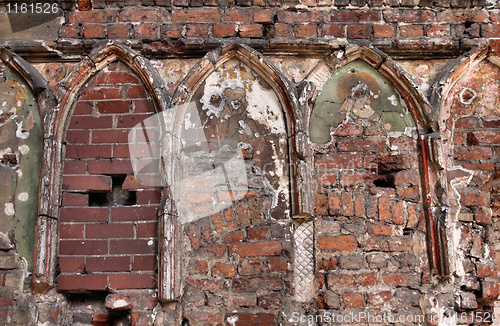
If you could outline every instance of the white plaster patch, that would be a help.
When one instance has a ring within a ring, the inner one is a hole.
[[[388,98],[391,102],[391,103],[393,106],[397,106],[398,104],[396,96],[394,94],[392,95]]]
[[[27,201],[29,198],[29,194],[26,192],[22,192],[18,195],[18,199],[21,201]]]
[[[29,132],[27,131],[23,131],[23,122],[17,123],[16,121],[17,128],[16,133],[16,137],[23,139],[27,139],[29,136]]]
[[[15,211],[14,206],[12,203],[6,203],[5,206],[4,210],[5,214],[9,216],[13,216],[15,215]]]
[[[28,154],[30,150],[28,146],[26,145],[20,145],[18,149],[21,154],[24,155]]]
[[[129,304],[124,300],[122,299],[115,301],[113,305],[113,308],[120,308],[125,307]]]
[[[237,321],[240,320],[237,318],[239,317],[235,315],[235,316],[228,317],[227,320],[228,324],[232,325],[230,326],[235,326]]]

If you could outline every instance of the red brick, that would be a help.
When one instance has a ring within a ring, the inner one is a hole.
[[[104,28],[104,26],[99,24],[85,24],[83,27],[83,37],[86,38],[104,38],[106,35]]]
[[[123,207],[111,207],[111,220],[115,222],[120,221],[134,221],[149,220],[153,220],[157,219],[158,207],[156,206],[127,206]]]
[[[370,305],[380,305],[384,303],[389,301],[392,297],[392,292],[390,291],[377,291],[379,292],[369,293],[367,295],[367,300]]]
[[[260,10],[254,10],[253,13],[253,22],[256,23],[269,23],[269,24],[274,22],[274,14],[272,10],[268,9],[262,9]]]
[[[248,326],[252,325],[267,326],[274,326],[278,325],[277,320],[276,322],[277,317],[275,314],[269,313],[255,313],[237,312],[232,313],[227,313],[224,320],[235,320],[234,326]]]
[[[385,221],[387,222],[391,220],[391,202],[389,198],[387,197],[380,197],[379,200],[378,210],[379,212],[379,220],[381,221]]]
[[[61,240],[59,243],[59,255],[100,255],[107,254],[108,250],[108,242],[101,240]]]
[[[93,110],[93,103],[91,102],[82,102],[78,101],[73,112],[73,116],[76,115],[88,115],[92,114]]]
[[[240,230],[238,230],[224,237],[222,241],[224,243],[234,243],[243,241],[245,235],[244,231]]]
[[[144,191],[139,191],[136,193],[137,201],[137,205],[156,205],[160,204],[161,200],[161,192],[157,190],[142,190]]]
[[[85,268],[85,262],[83,257],[60,257],[58,258],[59,268],[61,273],[80,273],[84,272]]]
[[[263,26],[259,24],[248,24],[244,25],[240,25],[239,28],[239,36],[243,37],[254,38],[258,38],[263,37]]]
[[[396,36],[396,27],[393,25],[381,25],[375,24],[373,27],[374,33],[374,37],[377,38],[391,38]]]
[[[392,230],[390,226],[382,225],[370,225],[368,228],[368,234],[373,235],[389,236],[393,234]]]
[[[318,184],[320,187],[324,187],[326,188],[335,186],[337,183],[337,178],[336,173],[326,172],[324,173],[319,173],[316,177]]]
[[[423,26],[419,25],[402,25],[404,26],[400,26],[400,33],[402,37],[419,37],[423,36]]]
[[[66,159],[71,158],[81,159],[90,158],[112,158],[111,149],[111,145],[65,145],[66,152],[65,157]]]
[[[341,209],[340,202],[340,198],[339,194],[333,193],[329,193],[328,196],[328,201],[329,213],[332,215],[340,215]]]
[[[121,239],[119,240],[110,240],[109,242],[110,254],[152,254],[156,253],[157,242],[150,239]]]
[[[89,272],[109,272],[130,271],[130,257],[125,256],[123,257],[86,257],[85,271]]]
[[[134,27],[135,31],[135,38],[140,38],[157,39],[158,35],[159,25],[150,23],[142,23]]]
[[[433,22],[435,19],[435,15],[432,11],[428,10],[387,10],[383,12],[383,16],[385,21],[391,23],[414,23]]]
[[[292,26],[291,26],[287,24],[282,24],[276,23],[278,24],[274,24],[274,31],[275,37],[291,37],[292,33]]]
[[[209,280],[203,279],[198,279],[186,278],[186,283],[191,286],[195,287],[202,290],[203,291],[207,291],[215,293],[221,292],[224,286],[220,281]]]
[[[133,261],[132,267],[132,271],[152,271],[156,269],[157,265],[157,260],[156,255],[143,255],[139,256],[134,256]]]
[[[342,236],[323,237],[319,237],[318,242],[319,248],[324,251],[352,251],[357,249],[358,245],[355,237],[351,235],[340,235]]]
[[[92,143],[128,143],[129,131],[130,130],[94,130],[92,133]]]
[[[385,151],[386,147],[385,140],[383,139],[371,139],[354,138],[350,139],[342,139],[338,141],[337,147],[339,151],[344,152],[356,152],[367,151],[380,152]]]
[[[224,21],[229,22],[233,22],[244,23],[253,22],[254,11],[252,10],[230,9],[225,11]]]
[[[461,198],[460,199],[461,205],[468,206],[479,206],[488,207],[490,206],[489,195],[481,192],[479,193],[465,193],[461,194]]]
[[[331,289],[338,284],[348,286],[346,287],[365,286],[372,286],[377,284],[377,272],[347,272],[349,273],[335,271],[337,272],[332,272],[328,273],[327,281],[329,289]]]
[[[345,32],[345,25],[333,24],[324,24],[322,28],[322,35],[325,36],[329,36],[337,38],[341,38],[345,37],[344,30]]]
[[[88,162],[88,172],[91,174],[132,174],[133,172],[131,161],[126,159],[121,160],[93,160]]]
[[[101,239],[118,238],[128,238],[134,236],[134,224],[130,223],[109,223],[104,224],[100,223],[101,224],[87,224],[85,233],[87,239],[97,238]]]
[[[499,38],[500,36],[500,24],[490,24],[486,25],[483,25],[482,28],[482,36],[485,38]]]
[[[186,36],[191,37],[200,37],[205,38],[209,36],[211,29],[211,25],[207,24],[186,24]]]
[[[60,227],[59,228],[59,238],[62,239],[83,239],[84,237],[84,224],[73,224],[61,223]]]
[[[370,26],[368,25],[348,25],[347,28],[347,37],[353,39],[368,39],[371,37],[371,33]]]
[[[294,33],[295,37],[302,38],[316,37],[318,36],[317,32],[318,26],[315,24],[299,24],[294,26]]]
[[[373,179],[374,175],[370,173],[366,172],[349,171],[347,172],[342,172],[340,173],[341,177],[340,183],[343,187],[350,186],[367,186],[372,184]]]
[[[380,20],[379,15],[379,11],[365,10],[336,10],[331,14],[330,18],[332,22],[377,22]]]
[[[155,112],[155,109],[153,103],[149,100],[134,100],[132,101],[133,105],[133,112],[136,113],[148,113]]]
[[[268,256],[281,254],[282,246],[281,242],[277,241],[258,241],[260,242],[242,243],[233,244],[229,246],[229,254],[237,254],[241,257],[247,257]]]
[[[94,175],[92,176],[88,175],[82,176],[63,176],[62,189],[65,190],[104,190],[108,191],[111,190],[111,177],[107,176],[100,176]]]
[[[213,36],[216,37],[229,37],[236,36],[236,33],[237,25],[233,24],[217,24],[213,26]]]
[[[59,36],[62,38],[79,38],[81,34],[81,26],[62,26],[59,30]]]
[[[137,238],[141,238],[156,237],[158,236],[158,223],[156,222],[150,222],[146,223],[137,223]]]
[[[215,277],[219,276],[223,276],[225,278],[233,278],[236,274],[236,269],[234,265],[225,264],[221,263],[216,263],[212,268],[212,275]]]
[[[277,16],[278,22],[291,23],[317,23],[324,22],[327,18],[326,12],[322,11],[287,11],[283,10],[278,12]]]
[[[60,218],[61,222],[106,222],[108,219],[108,208],[102,207],[79,207],[75,208],[67,207],[62,207],[60,210]]]
[[[66,135],[66,142],[69,143],[89,143],[90,137],[90,131],[84,130],[67,130]]]
[[[172,21],[194,22],[203,23],[216,23],[221,21],[222,17],[221,13],[218,9],[206,8],[200,9],[202,8],[192,8],[187,10],[172,10]]]
[[[113,123],[113,116],[102,116],[98,117],[90,116],[73,116],[70,121],[69,129],[100,129],[111,128]],[[114,103],[112,102],[99,102],[99,104],[104,103]],[[89,131],[83,130],[87,132]],[[67,131],[70,132],[70,130]],[[122,102],[124,101],[119,101]]]
[[[384,282],[390,286],[408,286],[409,277],[410,277],[409,273],[406,273],[395,272],[391,273],[383,273],[382,276]]]
[[[157,273],[129,273],[125,274],[109,274],[109,287],[112,289],[149,289],[156,288],[157,280]]]
[[[96,81],[96,85],[112,85],[133,84],[140,84],[139,79],[131,73],[121,72],[115,72],[102,72],[96,76],[95,83]]]
[[[131,36],[132,29],[130,25],[122,24],[115,24],[110,26],[109,26],[107,34],[108,38],[130,38]]]
[[[494,301],[495,300],[499,297],[500,293],[500,285],[496,281],[495,283],[489,282],[483,282],[482,285],[482,299],[490,301]]]
[[[68,14],[69,19],[68,20],[69,24],[75,25],[79,24],[90,23],[106,23],[115,22],[117,19],[117,12],[111,11],[94,10],[90,11],[75,11]]]
[[[242,307],[252,307],[256,306],[257,302],[257,299],[255,294],[240,293],[233,295],[233,303],[235,306]]]
[[[451,31],[449,25],[436,25],[427,29],[427,34],[428,36],[437,37],[446,37],[450,36]]]
[[[139,9],[136,8],[132,9],[126,9],[122,10],[119,17],[119,21],[124,22],[156,22],[161,21],[164,17],[161,10],[155,9]]]
[[[88,194],[76,193],[72,193],[64,192],[62,198],[62,206],[87,206],[88,204]]]
[[[163,25],[161,28],[161,35],[164,35],[170,38],[175,38],[173,39],[182,38],[182,36],[183,26],[178,24],[169,24],[167,25]]]
[[[121,88],[109,87],[96,87],[94,88],[86,88],[79,98],[80,101],[85,100],[104,100],[123,99],[123,94]]]
[[[259,226],[261,227],[255,226],[257,227],[251,227],[247,228],[247,234],[248,240],[263,240],[268,238],[269,231],[269,227],[265,226]]]
[[[363,134],[363,128],[362,126],[349,123],[343,123],[337,127],[334,132],[333,135],[339,137],[347,137],[362,136]]]
[[[72,174],[86,174],[87,172],[87,163],[86,161],[72,160],[68,160],[64,162],[63,174],[65,175]]]
[[[97,103],[98,112],[103,114],[120,113],[129,113],[130,111],[130,106],[131,102],[126,100],[117,100],[115,101],[101,101]]]
[[[348,216],[353,216],[354,214],[354,203],[352,193],[345,192],[342,194],[341,201],[341,215]]]
[[[364,297],[361,294],[352,292],[344,292],[342,296],[343,296],[343,301],[345,305],[347,308],[356,307],[363,307],[366,305]]]
[[[287,269],[287,262],[281,257],[271,257],[267,259],[268,264],[268,268],[269,272],[285,272]]]
[[[63,275],[58,276],[57,282],[57,286],[58,290],[63,291],[73,291],[96,290],[105,290],[107,287],[107,275],[87,275],[83,274],[73,275]]]
[[[317,215],[328,215],[328,205],[327,196],[324,194],[316,194],[315,199],[315,211]]]

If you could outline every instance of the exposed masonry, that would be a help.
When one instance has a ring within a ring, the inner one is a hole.
[[[29,63],[5,49],[0,50],[0,96],[8,100],[2,106],[0,159],[0,167],[13,178],[0,179],[1,189],[12,189],[0,195],[0,320],[1,324],[82,325],[306,325],[294,319],[293,313],[312,317],[365,312],[380,316],[384,314],[436,317],[441,325],[473,325],[472,312],[487,318],[499,304],[498,259],[499,240],[498,149],[500,64],[498,43],[487,39],[499,36],[499,4],[480,0],[426,1],[242,1],[230,2],[169,0],[152,2],[86,1],[62,1],[64,15],[56,41],[0,41],[33,62]],[[35,155],[42,161],[41,176],[27,165]],[[39,198],[38,220],[28,224],[27,211],[33,213]],[[29,105],[30,114],[19,114]],[[36,128],[44,132],[37,139]]]

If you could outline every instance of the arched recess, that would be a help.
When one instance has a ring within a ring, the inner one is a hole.
[[[58,251],[58,227],[59,229],[62,177],[62,167],[64,156],[64,138],[69,122],[69,118],[75,104],[79,97],[83,87],[89,79],[97,74],[109,65],[115,62],[122,62],[136,74],[144,85],[147,93],[151,96],[156,112],[159,112],[166,108],[168,95],[161,78],[149,62],[137,53],[122,45],[111,44],[94,51],[78,65],[62,83],[56,94],[58,105],[47,124],[46,130],[44,158],[45,168],[41,180],[40,214],[43,218],[39,219],[37,226],[37,237],[33,281],[33,292],[43,292],[55,287],[56,268]],[[160,278],[159,284],[162,284],[163,271],[159,272]],[[160,255],[163,251],[163,242],[160,246]],[[161,115],[156,114],[156,118],[160,119]]]
[[[0,48],[0,58],[2,66],[1,76],[2,94],[2,143],[9,148],[2,148],[2,166],[6,167],[17,175],[14,189],[3,188],[3,194],[13,196],[12,201],[5,206],[4,213],[15,218],[14,224],[10,226],[9,235],[10,239],[17,239],[16,247],[20,255],[26,259],[30,268],[33,264],[33,254],[35,239],[35,225],[39,219],[43,219],[43,208],[38,206],[39,197],[38,190],[39,177],[44,174],[47,168],[42,159],[42,149],[45,144],[45,140],[50,137],[47,127],[52,119],[52,112],[56,104],[54,96],[47,83],[34,67],[17,55],[4,48]],[[15,113],[7,106],[13,104],[16,108]],[[8,173],[2,172],[4,178],[8,178]],[[6,223],[2,221],[2,227]]]
[[[350,129],[348,122],[344,127],[342,122],[336,126],[325,125],[324,128],[330,128],[326,133],[331,132],[328,140],[315,143],[310,140],[315,137],[311,132],[310,127],[314,107],[319,95],[329,80],[335,80],[337,74],[351,74],[342,70],[353,65],[358,65],[361,71],[365,70],[380,74],[387,81],[383,82],[394,88],[400,99],[396,103],[402,103],[408,110],[410,119],[414,123],[416,135],[414,139],[419,154],[417,158],[421,189],[419,190],[427,227],[427,249],[432,273],[443,275],[447,273],[446,242],[444,237],[445,231],[444,219],[442,219],[440,198],[436,194],[438,164],[435,140],[437,130],[437,125],[430,120],[431,108],[427,100],[418,90],[417,86],[410,76],[401,69],[395,61],[374,47],[360,46],[354,46],[333,53],[328,57],[320,62],[305,78],[306,84],[300,97],[303,126],[298,132],[304,134],[309,142],[310,151],[305,147],[304,154],[310,166],[320,166],[324,163],[327,169],[335,166],[334,170],[346,168],[354,171],[358,168],[366,168],[366,162],[338,161],[332,164],[327,162],[315,162],[314,153],[328,153],[329,146],[334,146],[336,137],[364,136],[362,129]],[[344,84],[348,88],[343,90],[345,98],[350,97],[349,92],[354,89],[356,80],[352,79],[353,85],[349,84],[349,78],[345,78]],[[371,91],[371,96],[376,99],[380,94],[370,89],[360,89],[354,96],[363,96],[364,92]],[[371,180],[370,184],[376,184],[372,179],[377,177],[369,173],[363,177],[354,174],[352,175],[361,178],[358,182],[365,182],[365,177]],[[332,181],[348,184],[350,181],[340,175],[340,180]],[[316,198],[316,211],[320,202],[323,194]],[[343,150],[356,152],[357,148]],[[339,107],[345,101],[340,98]],[[327,207],[323,215],[329,215]],[[368,73],[363,76],[371,80]],[[315,198],[310,198],[307,202],[313,202]],[[356,97],[351,104],[356,105]],[[362,118],[363,112],[359,112],[359,117]],[[320,182],[333,182],[326,179]],[[357,69],[352,68],[354,76]],[[372,110],[371,106],[362,108]],[[376,181],[383,185],[385,181]],[[311,195],[315,191],[309,191]]]
[[[209,53],[193,68],[174,93],[168,116],[164,120],[179,123],[166,129],[172,130],[171,156],[174,160],[168,165],[172,176],[184,179],[171,181],[170,184],[187,186],[181,189],[173,189],[173,197],[178,209],[179,218],[187,235],[192,234],[206,222],[200,219],[207,216],[209,223],[214,225],[216,237],[205,240],[209,245],[224,246],[222,240],[228,231],[235,230],[244,234],[246,228],[253,226],[267,228],[272,225],[279,226],[280,235],[265,235],[263,239],[249,239],[249,245],[261,245],[262,251],[260,259],[282,259],[287,262],[291,257],[282,253],[278,248],[290,250],[290,243],[284,237],[293,216],[302,211],[302,204],[297,194],[296,115],[297,102],[294,89],[286,78],[261,54],[245,45],[232,44]],[[210,209],[204,208],[202,203],[205,196],[210,202]],[[252,217],[254,210],[265,211],[261,217]],[[197,194],[196,206],[188,200],[192,194]],[[238,259],[247,262],[249,257],[242,253]],[[201,244],[193,242],[193,255]],[[237,246],[231,246],[230,253],[237,253]],[[273,292],[283,301],[290,299]],[[189,280],[189,271],[185,271],[185,278]],[[188,185],[197,185],[196,190]],[[191,259],[188,252],[185,260]],[[210,180],[207,185],[203,180]],[[189,212],[196,212],[195,217]],[[244,273],[241,279],[246,280]]]
[[[432,99],[439,111],[437,115],[441,134],[441,143],[442,153],[440,158],[443,168],[442,186],[447,204],[447,211],[450,265],[457,296],[464,297],[473,293],[475,300],[468,304],[462,300],[459,309],[469,310],[478,309],[490,310],[499,293],[498,272],[500,241],[500,170],[498,164],[500,157],[498,136],[500,136],[500,42],[491,39],[488,45],[471,51],[454,61],[441,78],[434,85]]]

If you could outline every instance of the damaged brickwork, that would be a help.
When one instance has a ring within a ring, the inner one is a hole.
[[[0,178],[0,324],[11,325],[326,325],[332,314],[339,316],[334,324],[348,324],[347,318],[367,316],[356,324],[389,324],[382,318],[406,318],[398,324],[441,325],[493,324],[492,316],[499,313],[500,188],[499,184],[500,72],[499,42],[500,4],[490,0],[427,0],[235,1],[161,0],[151,1],[65,0],[57,3],[62,13],[42,27],[51,33],[7,30],[8,21],[0,20],[0,64],[0,167],[4,172]]]

